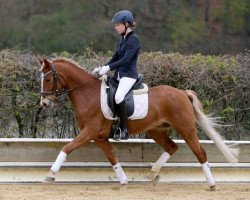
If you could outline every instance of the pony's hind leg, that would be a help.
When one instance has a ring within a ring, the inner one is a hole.
[[[164,164],[177,150],[178,148],[177,144],[169,137],[167,129],[163,128],[157,128],[147,131],[147,133],[149,136],[151,138],[157,143],[161,146],[162,146],[164,150],[165,150],[157,161],[153,165],[151,169],[151,171],[149,175],[149,179],[152,180],[152,181],[154,185],[158,182],[160,178],[159,174],[160,170]]]
[[[102,149],[109,161],[112,165],[114,171],[121,184],[123,185],[127,184],[128,180],[127,177],[124,172],[114,152],[113,148],[108,139],[104,139],[102,140],[94,140],[96,145],[101,149]]]
[[[79,135],[74,139],[63,147],[62,151],[59,154],[56,160],[52,166],[50,171],[43,182],[46,183],[50,183],[55,181],[55,174],[58,173],[61,167],[61,166],[66,159],[67,155],[69,155],[73,150],[78,148],[84,144],[85,144],[91,140],[92,140],[92,133],[87,127],[83,129],[82,129]]]
[[[210,169],[210,166],[207,160],[207,156],[205,151],[202,147],[199,141],[196,128],[195,123],[187,123],[186,127],[181,127],[175,128],[176,130],[182,137],[195,155],[200,163],[201,163],[204,174],[205,174],[206,180],[210,187],[210,190],[213,191],[215,190],[215,181]]]

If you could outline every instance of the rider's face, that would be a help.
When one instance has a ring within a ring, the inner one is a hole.
[[[119,34],[121,34],[125,32],[125,25],[122,23],[116,23],[114,29],[115,27],[116,32]]]

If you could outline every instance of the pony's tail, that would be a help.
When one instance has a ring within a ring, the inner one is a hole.
[[[195,115],[198,123],[201,128],[206,134],[215,144],[225,157],[230,163],[237,163],[238,161],[239,149],[237,148],[232,148],[232,145],[231,147],[226,145],[223,141],[223,140],[222,136],[218,133],[217,132],[214,127],[216,124],[215,118],[208,117],[208,116],[204,114],[203,108],[201,103],[197,97],[195,92],[191,90],[185,90],[185,91],[193,106]]]

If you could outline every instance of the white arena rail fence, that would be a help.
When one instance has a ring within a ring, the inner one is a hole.
[[[42,182],[63,146],[72,139],[58,139],[0,138],[0,183],[30,182],[34,183],[38,183]],[[57,182],[77,183],[80,182],[118,182],[109,162],[103,153],[93,142],[89,142],[88,144],[72,152],[67,158],[56,178]],[[159,157],[164,150],[152,140],[148,139],[130,139],[126,141],[119,142],[111,140],[115,152],[127,175],[130,182],[143,182],[148,181],[147,175],[152,165]],[[200,140],[201,143],[207,153],[208,159],[211,164],[211,170],[217,182],[250,182],[250,141],[231,141],[225,143],[232,144],[237,144],[241,150],[238,164],[229,164],[212,141]],[[200,165],[196,158],[183,140],[175,140],[179,147],[177,152],[164,166],[161,171],[161,177],[160,182],[174,183],[179,182],[205,182],[205,178]]]

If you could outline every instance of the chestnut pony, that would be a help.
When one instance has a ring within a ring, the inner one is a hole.
[[[161,85],[149,88],[149,107],[147,116],[143,119],[137,120],[129,120],[128,127],[129,134],[144,132],[164,149],[163,153],[153,166],[149,178],[153,181],[157,182],[159,178],[159,171],[166,161],[177,151],[178,147],[176,143],[168,136],[168,128],[174,128],[186,142],[201,164],[204,173],[211,190],[215,189],[215,182],[210,170],[205,150],[201,147],[197,134],[196,121],[206,134],[216,145],[229,162],[237,163],[238,149],[229,147],[223,142],[221,137],[214,128],[215,124],[213,120],[204,114],[202,106],[195,93],[190,90],[182,90],[166,85]],[[59,170],[66,157],[75,149],[93,140],[98,147],[102,149],[110,162],[121,184],[127,184],[127,178],[118,160],[108,139],[111,131],[112,121],[105,119],[101,111],[100,98],[100,93],[101,81],[89,73],[73,60],[65,58],[56,58],[50,62],[45,59],[39,59],[41,65],[40,72],[42,73],[41,86],[41,105],[46,107],[59,96],[63,93],[67,92],[74,109],[77,122],[81,133],[63,147],[46,178],[44,182],[51,182],[55,181],[55,175]]]

